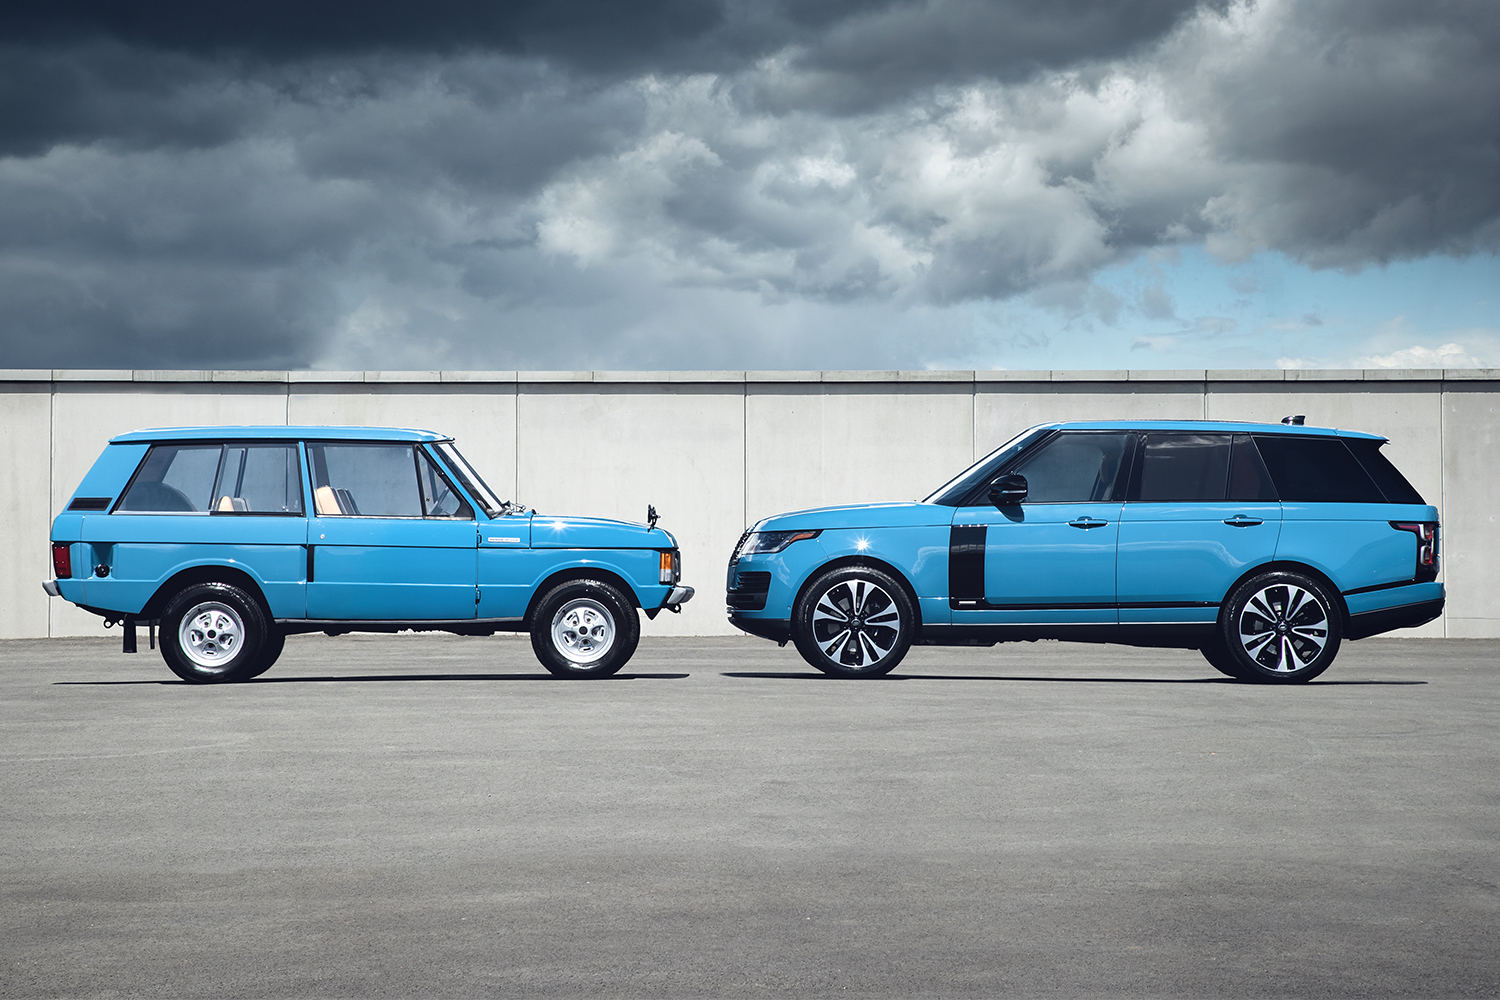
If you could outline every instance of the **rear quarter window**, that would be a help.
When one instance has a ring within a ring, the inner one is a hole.
[[[1256,435],[1254,439],[1281,500],[1287,502],[1384,503],[1385,496],[1342,439],[1278,435]]]
[[[1365,470],[1377,484],[1389,503],[1425,505],[1425,501],[1420,494],[1380,450],[1383,442],[1369,439],[1348,439],[1345,443],[1355,455]]]

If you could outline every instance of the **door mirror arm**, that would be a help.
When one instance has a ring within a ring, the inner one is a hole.
[[[1009,474],[999,478],[991,485],[987,494],[988,499],[997,509],[1021,504],[1026,498],[1028,491],[1028,483],[1024,476],[1017,474]]]

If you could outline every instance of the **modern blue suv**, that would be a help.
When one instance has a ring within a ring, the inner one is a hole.
[[[1057,422],[1029,428],[921,501],[819,508],[770,516],[746,531],[735,548],[728,569],[727,600],[730,622],[747,633],[795,645],[809,663],[828,674],[853,677],[885,674],[899,663],[911,644],[978,645],[1043,638],[1199,649],[1214,668],[1243,681],[1308,681],[1329,667],[1341,643],[1427,622],[1441,614],[1445,597],[1438,575],[1438,515],[1379,450],[1385,439],[1369,434],[1304,426],[1299,416],[1280,425],[1199,421]]]
[[[263,426],[170,428],[127,433],[111,440],[53,524],[51,534],[55,579],[44,584],[47,591],[124,627],[124,650],[135,652],[137,623],[160,628],[162,654],[171,670],[189,682],[235,681],[258,676],[276,662],[288,633],[421,630],[471,634],[529,630],[535,655],[550,672],[563,677],[599,677],[616,673],[633,654],[639,638],[638,607],[651,618],[664,609],[678,611],[694,592],[681,584],[679,546],[648,509],[648,524],[542,514],[498,497],[445,436],[430,431],[371,427]]]

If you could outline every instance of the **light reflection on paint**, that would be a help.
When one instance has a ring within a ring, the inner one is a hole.
[[[865,552],[870,546],[870,542],[868,538],[863,535],[855,540],[855,546],[858,551]]]

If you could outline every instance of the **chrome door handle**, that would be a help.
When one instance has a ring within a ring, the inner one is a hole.
[[[1107,525],[1108,521],[1085,516],[1068,522],[1069,526],[1086,529]]]
[[[1255,518],[1242,514],[1238,514],[1231,518],[1224,519],[1223,523],[1230,526],[1241,527],[1258,525],[1264,523],[1263,519]]]

